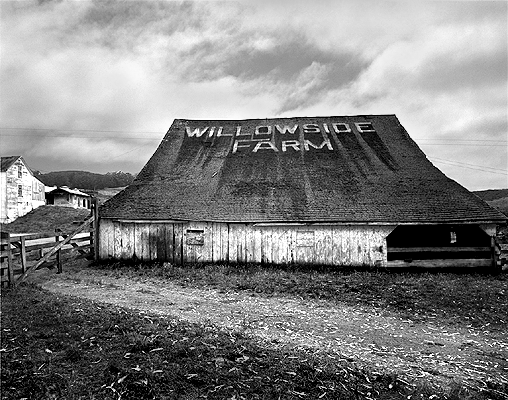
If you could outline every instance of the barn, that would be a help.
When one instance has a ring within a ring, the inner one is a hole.
[[[395,115],[360,115],[348,116],[234,120],[175,120],[156,151],[132,184],[99,207],[99,259],[135,259],[176,263],[199,262],[290,264],[315,264],[341,266],[416,267],[490,267],[495,265],[494,240],[497,225],[506,223],[506,217],[437,169],[410,137]]]

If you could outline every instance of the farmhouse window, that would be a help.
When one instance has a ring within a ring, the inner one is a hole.
[[[189,245],[203,246],[204,244],[204,230],[190,229],[189,228],[186,232],[186,244]]]
[[[23,189],[22,185],[18,185],[18,197],[22,197],[23,195]]]
[[[22,178],[23,174],[23,169],[22,165],[18,165],[18,178]]]

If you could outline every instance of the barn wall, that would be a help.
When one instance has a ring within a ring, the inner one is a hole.
[[[386,238],[394,226],[342,225],[305,225],[259,226],[254,224],[191,222],[187,223],[155,222],[157,223],[119,221],[101,218],[99,238],[99,259],[132,259],[168,261],[175,263],[188,262],[208,262],[271,263],[280,264],[303,263],[352,266],[371,265],[387,265]]]

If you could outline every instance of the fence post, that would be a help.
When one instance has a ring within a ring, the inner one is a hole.
[[[0,240],[0,286],[3,287],[5,282],[7,286],[14,286],[12,258],[12,254],[10,240],[10,233],[1,231]]]
[[[61,253],[61,250],[58,250],[56,253],[56,259],[57,269],[57,273],[62,273]],[[59,240],[61,230],[58,228],[56,228],[55,231],[56,235],[55,236],[55,242],[58,244],[60,242],[60,238]]]
[[[25,238],[26,237],[22,236],[20,238],[20,247],[21,267],[21,271],[23,274],[26,270],[27,261],[26,258],[26,247]]]
[[[94,261],[98,261],[99,257],[99,202],[97,198],[93,196],[92,201],[92,211],[93,215],[92,232],[90,238],[91,241],[90,246],[93,253],[93,257]]]
[[[496,236],[494,235],[492,236],[491,237],[491,254],[493,270],[496,272],[502,271],[499,265],[498,264],[498,255],[496,251],[497,245],[496,240]]]

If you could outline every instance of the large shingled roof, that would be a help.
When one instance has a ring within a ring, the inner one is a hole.
[[[351,116],[237,120],[175,120],[157,150],[132,184],[101,207],[101,217],[136,220],[180,220],[236,222],[329,222],[352,223],[428,223],[495,222],[505,221],[506,217],[454,181],[448,178],[430,162],[401,125],[395,115]]]

